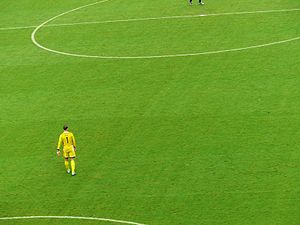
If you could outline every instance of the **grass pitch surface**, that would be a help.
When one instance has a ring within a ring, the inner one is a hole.
[[[300,220],[299,174],[300,170],[299,136],[300,86],[300,40],[271,46],[243,51],[201,56],[156,59],[108,60],[69,57],[51,53],[38,48],[31,41],[30,36],[34,28],[9,30],[0,29],[0,73],[1,79],[0,122],[0,217],[40,215],[65,215],[110,218],[155,225],[298,225]],[[78,25],[74,26],[43,27],[36,35],[36,40],[49,48],[78,54],[116,56],[140,56],[191,53],[239,48],[275,42],[300,36],[300,11],[288,12],[266,13],[158,20]],[[294,0],[280,1],[269,0],[255,1],[207,1],[204,6],[189,6],[186,1],[111,0],[60,17],[49,24],[92,22],[218,13],[290,9],[300,8],[300,3]],[[5,0],[0,3],[0,28],[31,26],[36,26],[50,18],[74,8],[94,2],[90,0],[39,1],[27,0],[11,1]],[[78,142],[77,177],[71,177],[65,173],[63,159],[56,157],[55,149],[58,137],[64,123],[68,123]],[[115,224],[111,222],[47,219],[0,221],[1,225],[20,224],[32,225],[41,224]]]

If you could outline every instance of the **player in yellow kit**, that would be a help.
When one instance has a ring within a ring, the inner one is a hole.
[[[59,137],[57,149],[57,155],[60,156],[60,148],[62,144],[63,146],[63,156],[65,160],[65,165],[68,173],[72,172],[72,176],[76,175],[75,170],[75,160],[74,160],[76,156],[76,143],[74,135],[72,133],[68,131],[68,126],[66,125],[64,125],[63,130],[64,128],[64,131]],[[71,169],[70,171],[69,162],[71,165]]]

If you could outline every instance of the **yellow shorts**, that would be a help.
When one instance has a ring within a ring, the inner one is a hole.
[[[76,154],[74,148],[72,147],[73,148],[69,148],[63,149],[63,157],[66,158],[71,158],[76,157]]]

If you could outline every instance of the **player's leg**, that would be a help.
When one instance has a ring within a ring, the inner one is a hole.
[[[74,150],[74,149],[73,147],[69,153],[70,162],[71,166],[72,176],[76,175],[75,168],[75,160],[76,154]]]
[[[189,0],[189,4],[192,5],[192,0]]]
[[[67,150],[65,149],[63,149],[63,154],[64,162],[66,169],[67,173],[70,173],[69,159]]]
[[[65,165],[67,173],[70,173],[71,171],[69,165],[69,159],[67,158],[65,158]]]
[[[199,4],[203,5],[205,3],[201,0],[199,0]]]
[[[72,175],[72,176],[76,175],[75,168],[75,159],[74,161],[75,157],[71,157],[70,160]]]

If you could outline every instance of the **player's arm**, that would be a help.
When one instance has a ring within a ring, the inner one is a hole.
[[[76,141],[74,135],[72,133],[72,139],[75,152],[76,150]]]
[[[62,141],[62,137],[60,134],[57,147],[57,154],[59,157],[60,153],[60,148]]]

